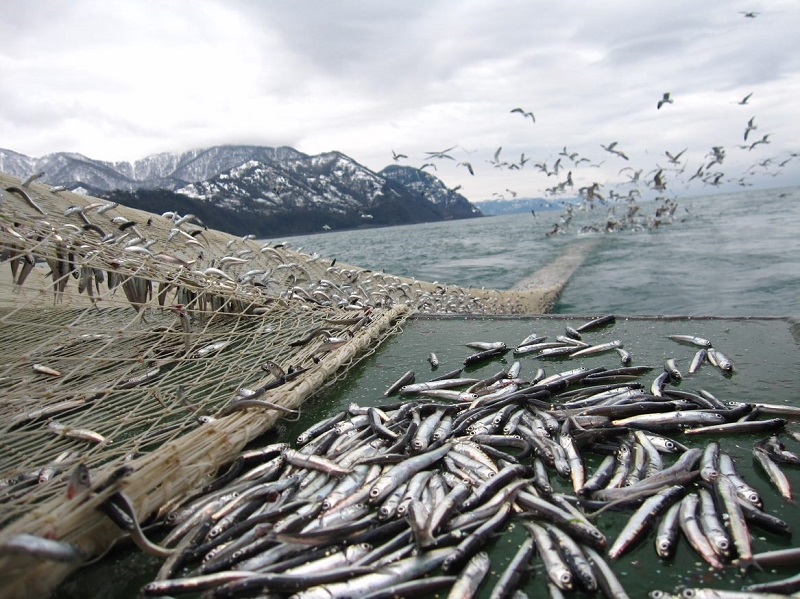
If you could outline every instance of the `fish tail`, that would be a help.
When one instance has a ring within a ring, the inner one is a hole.
[[[740,573],[744,576],[750,568],[755,568],[763,572],[763,569],[758,562],[754,560],[752,556],[745,558],[740,558],[736,561],[740,571]]]

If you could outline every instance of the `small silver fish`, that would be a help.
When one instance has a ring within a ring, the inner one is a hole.
[[[59,377],[63,374],[59,371],[38,363],[33,364],[33,371],[39,374],[44,374],[55,377]]]
[[[55,421],[48,423],[48,430],[57,435],[99,444],[109,444],[113,442],[104,436],[88,429],[78,428],[71,427]]]

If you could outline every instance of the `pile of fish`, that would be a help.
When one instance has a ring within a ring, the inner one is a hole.
[[[727,435],[758,432],[753,454],[781,496],[791,500],[792,488],[782,469],[800,464],[800,460],[783,442],[800,443],[800,435],[785,428],[788,420],[800,418],[800,409],[763,403],[722,402],[710,393],[681,390],[669,384],[683,378],[673,358],[662,369],[628,365],[632,359],[620,340],[591,344],[581,340],[586,331],[612,325],[615,318],[607,316],[568,330],[553,343],[532,334],[512,351],[517,356],[533,354],[544,360],[608,352],[619,354],[622,367],[572,368],[547,376],[542,368],[529,380],[521,378],[519,360],[485,379],[463,377],[461,369],[419,384],[410,370],[385,393],[400,398],[371,408],[354,404],[301,433],[294,448],[282,442],[246,451],[201,493],[163,511],[170,530],[158,545],[145,541],[131,509],[117,495],[103,510],[133,533],[141,548],[167,558],[155,580],[142,588],[144,597],[203,592],[204,597],[292,597],[299,599],[406,597],[435,593],[455,599],[476,596],[491,570],[500,574],[489,593],[492,598],[527,596],[519,589],[537,560],[543,564],[551,597],[574,591],[620,599],[629,596],[610,565],[655,531],[655,552],[664,560],[672,559],[680,536],[713,570],[799,566],[800,547],[754,554],[751,539],[762,531],[790,538],[789,525],[763,509],[762,499],[739,473],[723,442]],[[775,597],[800,591],[799,576],[777,582],[751,585],[738,592],[702,588],[682,590],[685,597]],[[709,341],[690,335],[673,335],[672,340],[697,347],[689,373],[708,363],[724,376],[735,376],[732,362]],[[513,520],[524,530],[524,539],[508,564],[492,563],[486,549]],[[497,361],[512,350],[500,342],[469,343],[476,351],[464,360],[465,365]],[[630,514],[626,525],[611,539],[598,523],[597,516],[612,511]],[[677,436],[711,440],[702,447],[686,447]],[[672,596],[656,590],[652,596]]]

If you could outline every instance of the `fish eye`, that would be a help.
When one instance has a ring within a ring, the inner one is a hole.
[[[696,591],[693,589],[684,589],[682,593],[682,597],[686,599],[693,599],[696,595]]]

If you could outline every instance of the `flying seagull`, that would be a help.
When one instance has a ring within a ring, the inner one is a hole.
[[[402,158],[408,158],[408,156],[404,154],[398,153],[397,153],[392,149],[393,160],[396,162],[398,161]]]
[[[679,160],[682,155],[686,152],[688,148],[687,148],[675,155],[672,155],[669,151],[665,151],[665,153],[668,158],[670,163],[675,164],[679,164]]]
[[[465,166],[471,175],[474,175],[474,171],[472,165],[468,162],[460,162],[456,164],[458,165],[456,166]]]
[[[531,118],[533,123],[536,123],[535,118],[533,113],[529,111],[525,111],[524,109],[518,107],[513,109],[509,112],[514,113],[519,113],[525,118],[529,117]]]
[[[748,101],[753,94],[752,92],[748,94],[741,100],[733,103],[735,103],[739,105],[744,105],[748,104]]]
[[[501,164],[499,161],[499,157],[502,150],[502,146],[498,147],[494,154],[494,156],[492,160],[486,161],[492,164],[496,167],[500,166]]]
[[[608,152],[619,156],[626,160],[630,160],[624,153],[620,151],[615,149],[617,142],[615,141],[607,146],[600,144],[602,148]]]
[[[750,151],[752,150],[757,146],[761,144],[769,144],[770,142],[767,138],[772,134],[767,134],[762,137],[762,139],[755,142],[751,144],[748,150]]]
[[[753,11],[738,11],[746,18],[756,18],[756,16],[760,13]]]
[[[746,129],[744,133],[744,139],[746,142],[750,131],[757,129],[757,125],[754,124],[754,117],[753,117],[748,121]]]
[[[662,191],[666,189],[666,184],[663,178],[663,169],[659,169],[655,175],[653,179],[653,188],[659,191]]]
[[[429,152],[425,152],[428,156],[429,159],[438,158],[442,159],[446,158],[451,160],[455,160],[453,157],[447,154],[449,152],[456,148],[457,146],[452,147],[441,151]]]
[[[665,92],[662,97],[662,99],[658,101],[657,105],[657,109],[660,109],[663,105],[668,103],[671,104],[673,103],[673,99],[670,98],[670,92]]]

